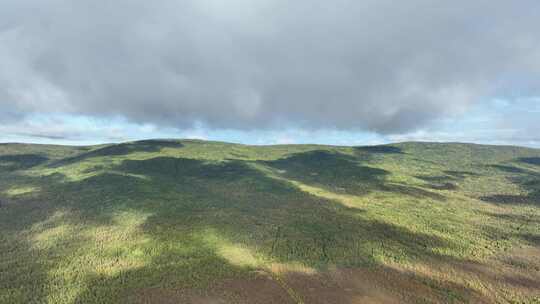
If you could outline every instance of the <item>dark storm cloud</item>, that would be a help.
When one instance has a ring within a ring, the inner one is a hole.
[[[436,118],[459,113],[473,103],[492,97],[518,93],[527,95],[540,90],[540,2],[536,0],[510,1],[459,1],[319,0],[229,0],[139,1],[3,0],[0,7],[0,119],[33,112],[62,112],[96,116],[121,115],[133,121],[188,127],[199,121],[215,128],[273,128],[279,125],[319,128],[363,129],[384,133],[407,132]]]

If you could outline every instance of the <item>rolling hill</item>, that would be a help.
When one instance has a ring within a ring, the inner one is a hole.
[[[446,143],[404,143],[378,146],[352,147],[305,145],[253,146],[193,140],[146,140],[119,144],[81,147],[17,144],[0,144],[0,303],[540,303],[540,150],[517,147]]]

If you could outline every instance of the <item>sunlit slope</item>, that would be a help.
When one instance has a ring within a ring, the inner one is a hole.
[[[252,299],[224,283],[233,280],[249,285],[263,275],[277,285],[276,290],[293,303],[314,303],[328,296],[326,302],[353,303],[370,291],[354,287],[341,288],[332,274],[355,270],[372,275],[375,286],[388,297],[403,302],[464,302],[537,303],[540,299],[540,262],[536,259],[540,242],[540,149],[462,144],[408,143],[370,147],[342,147],[307,145],[253,146],[190,140],[149,140],[115,145],[76,147],[6,144],[0,146],[0,303],[76,303],[161,302],[160,293],[181,303],[197,303],[194,297],[218,298],[225,302],[252,303],[263,300]],[[337,289],[311,299],[309,290],[326,290],[322,287],[336,283]],[[390,301],[377,295],[372,297],[385,303]]]

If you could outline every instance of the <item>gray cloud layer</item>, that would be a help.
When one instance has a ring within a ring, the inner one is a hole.
[[[133,0],[98,1],[46,0],[3,0],[0,8],[0,121],[17,120],[22,115],[33,112],[62,112],[89,115],[122,115],[133,121],[187,127],[198,121],[217,128],[273,128],[279,125],[292,125],[308,128],[364,129],[384,133],[398,133],[410,131],[434,119],[462,112],[472,103],[491,97],[509,94],[533,95],[540,93],[540,2],[536,0],[479,0],[475,1],[305,0],[176,0],[151,1]]]

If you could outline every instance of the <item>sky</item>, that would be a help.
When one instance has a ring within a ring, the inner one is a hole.
[[[342,145],[369,145],[401,141],[453,141],[540,147],[540,6],[539,0],[466,0],[444,1],[420,0],[401,1],[379,0],[176,0],[149,1],[137,0],[1,0],[0,5],[0,142],[26,142],[82,145],[153,138],[192,138],[254,144],[316,143]]]

